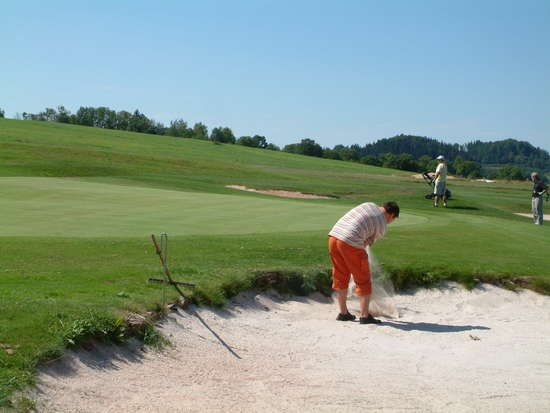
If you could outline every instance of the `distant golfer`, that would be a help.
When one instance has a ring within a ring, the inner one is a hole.
[[[434,177],[435,182],[434,189],[435,200],[434,207],[438,207],[440,197],[443,197],[444,207],[447,207],[447,197],[445,189],[447,176],[447,167],[444,162],[445,161],[444,157],[441,155],[436,158],[438,163]]]
[[[541,181],[539,176],[537,172],[533,172],[531,175],[534,184],[532,194],[532,211],[534,219],[534,223],[537,225],[543,225],[543,217],[542,204],[543,196],[549,189],[547,185]]]
[[[387,202],[381,208],[373,203],[364,203],[351,210],[338,221],[329,233],[329,251],[332,262],[333,288],[336,292],[340,312],[336,319],[340,321],[354,321],[357,317],[349,313],[347,306],[347,294],[351,274],[356,284],[356,292],[359,298],[361,311],[360,324],[372,324],[381,322],[369,314],[369,305],[372,292],[372,288],[368,258],[365,248],[373,245],[375,241],[385,235],[388,224],[399,216],[399,206],[394,202]]]

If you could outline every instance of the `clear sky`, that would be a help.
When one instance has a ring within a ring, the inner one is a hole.
[[[213,127],[230,127],[236,137],[261,135],[279,147],[311,138],[325,148],[371,143],[400,134],[424,136],[448,143],[518,139],[550,151],[550,0],[233,0],[105,0],[3,0],[0,9],[0,105],[8,119],[24,112],[35,113],[62,105],[74,114],[80,106],[103,107],[132,112],[137,110],[168,127],[171,120],[184,119],[191,127],[198,122]]]

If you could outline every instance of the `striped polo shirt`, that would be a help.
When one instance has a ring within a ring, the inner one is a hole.
[[[365,248],[366,245],[371,245],[378,239],[385,235],[387,229],[387,225],[383,211],[380,207],[373,203],[364,203],[351,210],[338,221],[328,235],[356,248]]]

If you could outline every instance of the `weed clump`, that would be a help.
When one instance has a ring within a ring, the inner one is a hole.
[[[278,270],[256,273],[254,282],[254,286],[261,289],[272,288],[280,293],[293,294],[300,296],[306,296],[315,292],[319,292],[326,296],[330,296],[333,291],[331,287],[332,281],[331,270],[320,268],[307,271],[291,270]]]

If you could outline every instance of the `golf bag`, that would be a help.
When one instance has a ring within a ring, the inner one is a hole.
[[[423,172],[422,175],[424,179],[432,189],[432,192],[426,195],[425,196],[426,199],[431,199],[435,197],[433,191],[435,188],[435,181],[434,177],[429,175],[427,172]],[[444,196],[446,196],[448,200],[449,199],[451,198],[451,192],[449,189],[445,188],[445,192]]]

